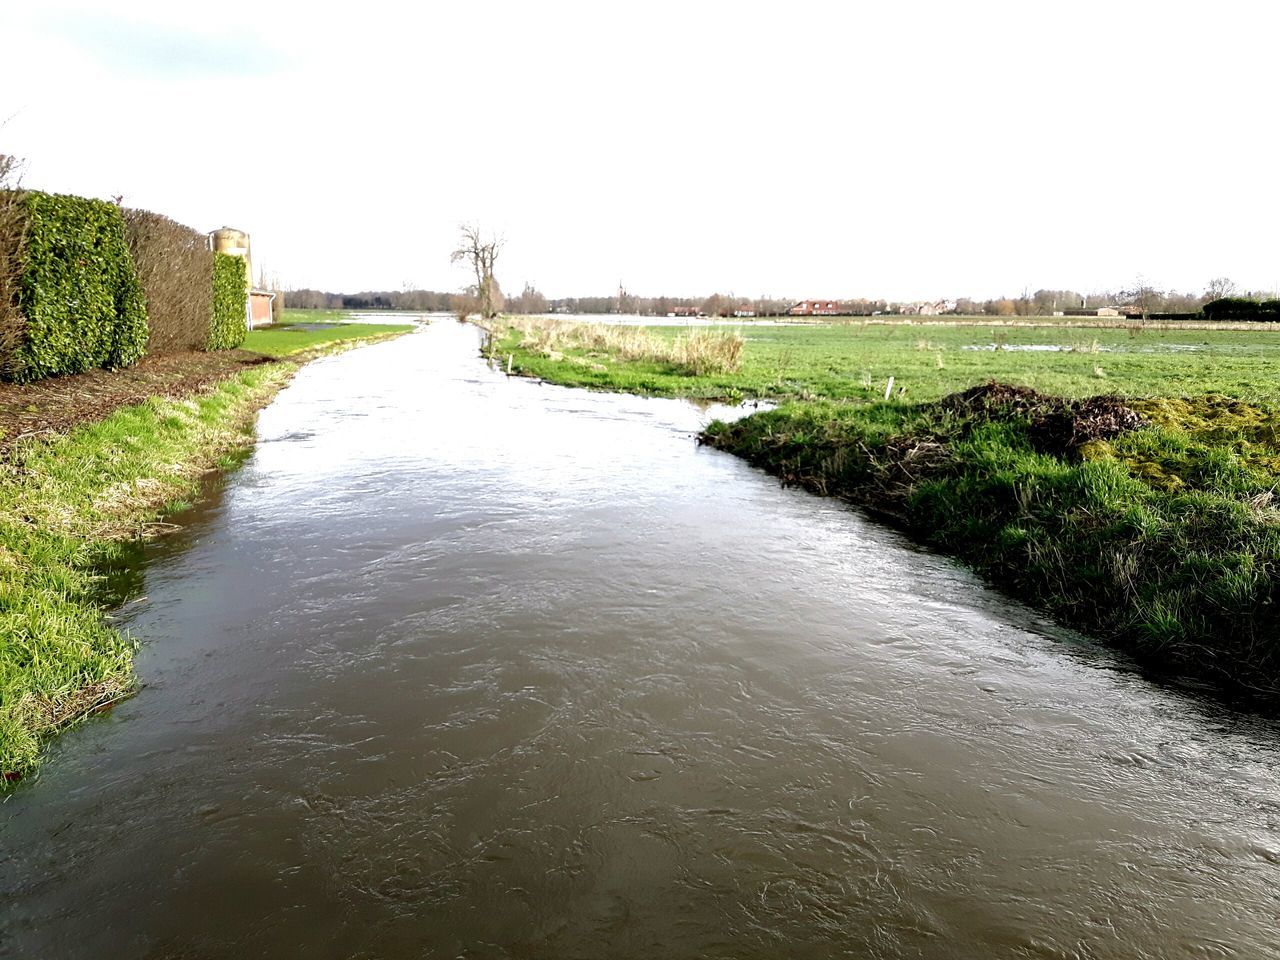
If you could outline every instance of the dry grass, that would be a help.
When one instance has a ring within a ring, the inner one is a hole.
[[[628,325],[575,323],[548,318],[518,317],[501,317],[488,329],[500,336],[511,330],[518,332],[522,349],[556,360],[567,359],[575,362],[598,366],[601,361],[650,362],[668,365],[692,376],[737,372],[740,368],[745,340],[739,332],[720,329],[702,329],[679,334],[672,338],[654,332],[648,328]],[[579,351],[587,356],[565,357],[571,351]]]

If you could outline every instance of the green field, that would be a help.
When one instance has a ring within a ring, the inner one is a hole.
[[[373,338],[389,337],[413,330],[414,324],[363,324],[342,322],[340,317],[346,314],[334,311],[306,311],[296,324],[324,324],[318,329],[309,329],[296,325],[291,311],[285,311],[285,322],[278,325],[249,331],[242,345],[243,349],[274,357],[284,357],[336,343]],[[309,316],[313,313],[335,313],[339,315],[337,319],[330,320]]]
[[[746,339],[740,371],[691,377],[664,363],[618,361],[606,355],[588,357],[586,351],[566,351],[566,355],[594,361],[595,367],[539,355],[520,348],[517,335],[499,338],[492,351],[503,358],[512,353],[516,371],[564,384],[667,396],[868,399],[882,398],[890,375],[908,400],[929,400],[992,378],[1027,385],[1045,392],[1079,397],[1108,392],[1139,396],[1190,395],[1217,392],[1257,401],[1280,397],[1280,324],[1272,331],[1132,330],[1109,328],[838,324],[791,326],[744,325],[734,328]],[[671,338],[688,332],[686,327],[657,327],[652,332]]]
[[[698,376],[677,363],[643,358],[644,336],[618,341],[632,359],[575,345],[587,337],[556,339],[554,332],[497,327],[489,352],[514,370],[558,383],[670,396],[776,398],[782,405],[730,424],[712,423],[702,438],[794,484],[859,504],[1072,625],[1127,650],[1154,673],[1272,698],[1280,689],[1280,328],[1248,331],[853,324],[739,328],[744,341],[737,370]],[[955,394],[991,380],[1033,388],[1037,391],[983,390],[976,401]],[[684,328],[655,330],[666,339],[689,335]]]

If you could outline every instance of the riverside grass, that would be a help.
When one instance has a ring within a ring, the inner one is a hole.
[[[119,556],[125,542],[147,534],[167,506],[188,498],[198,489],[200,477],[250,441],[254,413],[287,381],[297,366],[281,362],[244,370],[206,394],[183,400],[154,398],[53,439],[24,441],[9,457],[0,476],[0,768],[7,783],[30,774],[39,763],[43,742],[55,731],[128,694],[133,688],[132,665],[133,641],[111,629],[100,608],[107,599],[101,569]]]
[[[231,377],[208,392],[181,400],[155,397],[142,404],[120,408],[106,418],[49,439],[31,438],[19,443],[0,464],[0,793],[38,769],[49,736],[133,692],[133,641],[111,628],[101,609],[111,598],[102,572],[118,560],[128,543],[163,530],[156,520],[187,503],[208,471],[229,465],[252,441],[254,416],[307,360],[401,335],[413,326],[348,325],[265,344],[258,352],[293,358],[251,367]]]
[[[654,365],[595,355],[596,369],[526,351],[511,332],[493,350],[513,354],[512,368],[561,383],[673,396],[780,399],[783,405],[730,424],[713,422],[701,438],[792,483],[866,507],[1061,620],[1130,652],[1153,672],[1273,699],[1280,690],[1280,335],[1280,329],[1255,331],[943,327],[844,324],[794,327],[743,327],[745,346],[738,375],[693,377]],[[1138,429],[1055,453],[1036,448],[1031,414],[1012,405],[983,416],[967,415],[937,400],[991,379],[1009,382],[1067,398],[1119,393],[1146,424]],[[896,380],[890,400],[883,399],[889,376]]]
[[[738,371],[692,376],[668,363],[630,360],[606,351],[568,349],[557,359],[522,346],[523,335],[503,317],[493,326],[492,356],[512,357],[512,371],[567,385],[653,395],[735,400],[743,398],[869,400],[882,398],[890,375],[906,400],[931,400],[991,379],[1028,385],[1043,392],[1078,397],[1114,392],[1130,396],[1183,396],[1216,392],[1254,401],[1280,400],[1280,324],[1262,331],[1119,328],[1089,328],[1057,326],[1011,327],[976,323],[959,326],[936,326],[910,322],[771,325],[745,323],[728,327],[744,338]],[[690,331],[690,327],[646,327],[651,336],[673,339]]]

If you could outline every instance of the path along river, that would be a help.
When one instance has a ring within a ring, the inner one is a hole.
[[[0,955],[16,957],[583,957],[1260,958],[1280,956],[1280,742],[1275,724],[1159,687],[841,504],[787,489],[728,455],[696,447],[692,436],[709,415],[686,403],[573,391],[505,377],[478,358],[476,330],[440,320],[408,337],[310,364],[262,415],[254,456],[146,560],[141,601],[125,608],[123,623],[143,640],[140,695],[58,741],[42,776],[0,805]]]

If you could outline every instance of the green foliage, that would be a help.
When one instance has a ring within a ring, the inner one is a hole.
[[[233,349],[239,347],[244,341],[247,330],[246,318],[247,284],[244,259],[217,251],[214,256],[213,283],[213,313],[207,346],[208,350]]]
[[[18,343],[2,361],[5,378],[27,383],[53,375],[77,373],[95,367],[117,368],[135,363],[145,352],[148,334],[145,298],[126,242],[124,222],[119,207],[104,201],[34,192],[22,194],[23,235],[20,248],[19,308],[23,330]]]
[[[1218,320],[1274,321],[1280,320],[1280,300],[1266,300],[1261,302],[1246,298],[1234,297],[1225,297],[1203,304],[1202,312],[1207,319]]]

